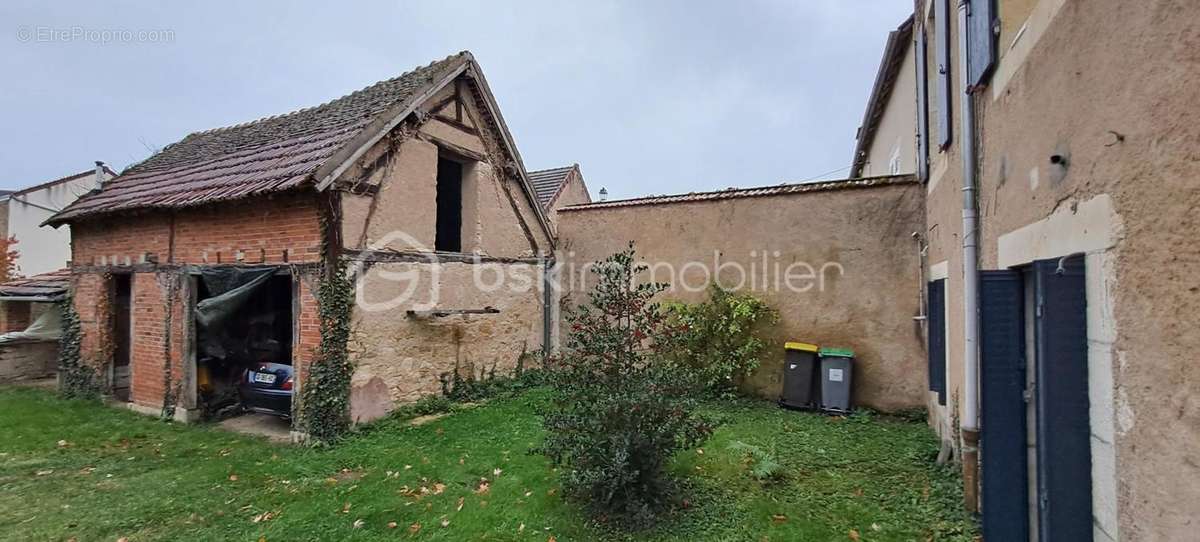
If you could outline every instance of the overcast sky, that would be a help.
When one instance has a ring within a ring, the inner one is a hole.
[[[315,105],[467,48],[479,59],[529,170],[580,163],[592,194],[606,186],[612,198],[762,185],[844,175],[850,163],[855,136],[887,35],[911,12],[911,0],[646,1],[376,2],[5,2],[0,8],[0,163],[0,188],[16,189],[87,169],[99,158],[119,170],[194,131],[228,125]]]

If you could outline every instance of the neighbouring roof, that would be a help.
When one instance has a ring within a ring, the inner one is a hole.
[[[313,181],[314,173],[370,127],[374,127],[385,113],[404,111],[435,83],[474,61],[469,52],[464,51],[318,106],[231,126],[191,134],[107,182],[102,190],[86,194],[46,222],[55,225],[94,214],[141,209],[186,207],[293,189]]]
[[[859,177],[866,163],[867,155],[893,89],[906,53],[912,44],[913,16],[910,15],[897,29],[889,33],[884,52],[858,134],[850,173],[850,177]]]
[[[11,195],[23,195],[54,186],[55,185],[95,175],[95,168],[89,168],[87,170],[35,185],[14,191],[8,192]],[[118,175],[110,169],[107,165],[103,165],[103,171],[112,178]]]
[[[595,202],[564,207],[559,211],[573,211],[593,209],[696,202],[731,199],[785,195],[876,187],[911,183],[916,181],[915,176],[908,174],[859,178],[830,181],[801,183],[738,189],[734,188],[718,191],[656,196],[618,200]]]
[[[529,172],[528,176],[539,202],[544,208],[548,207],[565,185],[572,173],[578,169],[578,163],[569,166]]]
[[[69,286],[70,274],[70,269],[62,269],[41,274],[26,278],[19,278],[0,284],[0,297],[7,298],[26,298],[31,301],[54,301],[64,296]]]

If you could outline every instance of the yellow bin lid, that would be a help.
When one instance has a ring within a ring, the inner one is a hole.
[[[785,342],[785,349],[790,350],[795,350],[815,353],[819,351],[818,346],[813,344],[801,342]]]

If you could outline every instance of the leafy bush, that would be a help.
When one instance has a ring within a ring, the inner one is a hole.
[[[561,476],[565,493],[583,502],[595,517],[633,528],[649,526],[668,503],[674,486],[665,468],[676,451],[696,445],[711,433],[711,428],[694,414],[693,381],[671,364],[663,362],[659,354],[666,316],[651,299],[666,286],[655,283],[634,285],[634,277],[646,267],[635,265],[632,242],[627,250],[613,255],[593,268],[600,280],[589,294],[589,303],[568,312],[569,331],[565,350],[550,377],[557,393],[543,420],[549,433],[541,451],[563,468]]]
[[[669,325],[675,332],[670,337],[669,349],[671,361],[691,371],[707,389],[719,392],[732,392],[744,376],[758,367],[760,362],[759,356],[769,344],[758,332],[764,324],[772,324],[778,321],[778,313],[762,300],[752,295],[730,292],[714,284],[709,290],[709,300],[696,304],[673,303],[666,306]]]

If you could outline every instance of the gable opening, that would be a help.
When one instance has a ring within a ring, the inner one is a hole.
[[[463,196],[463,177],[464,167],[462,163],[439,155],[437,169],[436,196],[436,225],[435,250],[442,252],[462,252]]]

